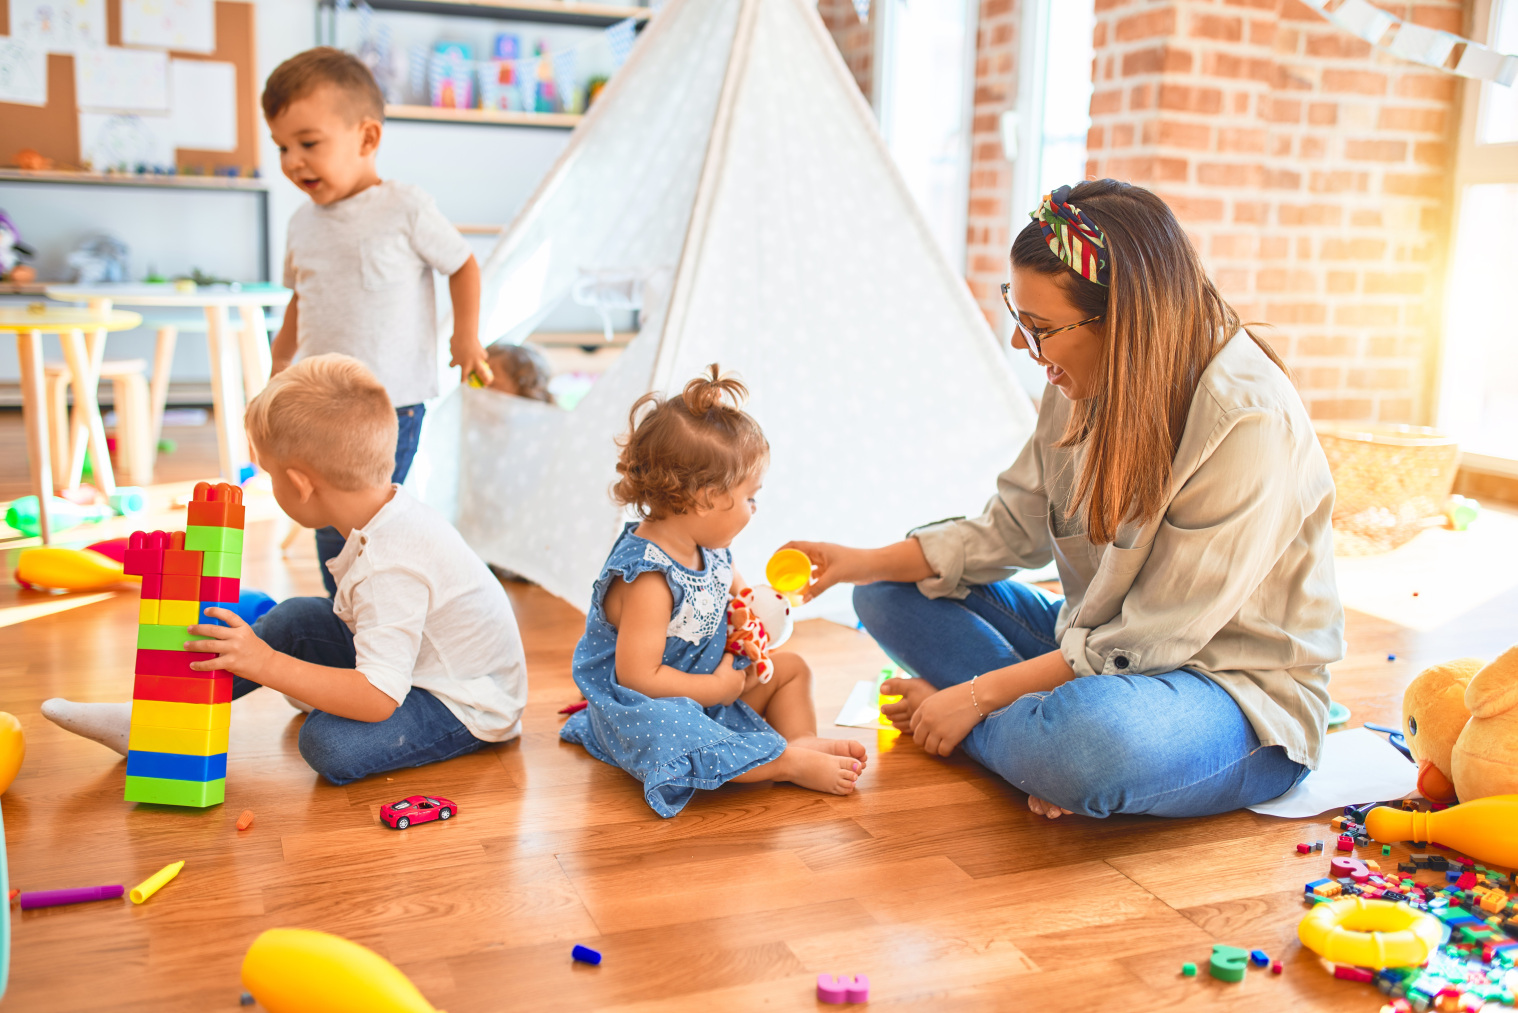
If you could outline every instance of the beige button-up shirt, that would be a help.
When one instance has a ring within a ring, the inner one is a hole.
[[[1066,597],[1054,630],[1062,654],[1078,677],[1096,674],[1158,674],[1189,667],[1214,680],[1237,701],[1264,746],[1281,745],[1293,761],[1316,767],[1329,711],[1328,666],[1344,657],[1343,614],[1336,587],[1330,522],[1334,484],[1303,403],[1287,377],[1242,330],[1223,347],[1203,373],[1173,463],[1170,500],[1161,515],[1145,523],[1125,522],[1111,545],[1092,545],[1079,517],[1067,519],[1082,449],[1056,447],[1070,413],[1069,401],[1050,387],[1034,433],[1012,466],[998,478],[998,491],[979,518],[940,522],[913,531],[937,575],[917,585],[927,597],[964,598],[972,585],[991,583],[1055,559]]]

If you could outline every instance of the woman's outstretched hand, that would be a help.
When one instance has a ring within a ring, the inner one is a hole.
[[[865,583],[875,578],[865,572],[864,561],[865,551],[832,543],[801,541],[793,541],[783,545],[782,549],[794,549],[805,553],[813,564],[812,583],[801,590],[803,602],[810,601],[837,583]]]
[[[882,684],[881,692],[890,695],[902,695],[902,701],[883,707],[883,712],[900,731],[910,731],[914,740],[927,752],[947,757],[982,719],[972,704],[968,684],[962,684],[936,691],[926,681],[919,679],[891,679]]]

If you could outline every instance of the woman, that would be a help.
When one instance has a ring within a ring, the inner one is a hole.
[[[1048,382],[1036,428],[981,517],[934,523],[878,550],[797,542],[816,564],[812,596],[839,582],[854,583],[854,607],[867,629],[898,663],[921,678],[885,684],[904,698],[886,712],[930,752],[948,756],[956,746],[1030,795],[1030,808],[1042,814],[1203,816],[1265,801],[1290,789],[1316,764],[1326,726],[1328,665],[1343,657],[1342,618],[1331,557],[1332,479],[1301,401],[1273,350],[1247,331],[1207,278],[1189,241],[1164,201],[1138,186],[1102,179],[1051,193],[1011,247],[1012,280],[1002,291],[1016,322],[1012,341],[1047,369]],[[1053,556],[1065,598],[1008,579],[1017,569],[1043,566]]]

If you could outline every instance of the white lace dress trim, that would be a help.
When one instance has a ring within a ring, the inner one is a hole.
[[[665,568],[668,576],[682,587],[683,598],[667,628],[667,637],[674,637],[693,644],[701,643],[725,628],[727,603],[730,594],[732,575],[730,562],[714,554],[707,556],[707,569],[701,573],[692,573],[676,564],[669,556],[652,543],[645,547],[644,559]]]

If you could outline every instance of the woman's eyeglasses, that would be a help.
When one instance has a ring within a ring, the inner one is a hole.
[[[1104,313],[1067,325],[1047,329],[1032,327],[1023,323],[1019,313],[1012,303],[1010,297],[1010,283],[1002,283],[1001,292],[1004,302],[1012,316],[1014,323],[1028,344],[1035,358],[1041,359],[1041,345],[1043,340],[1051,336],[1104,320]]]

